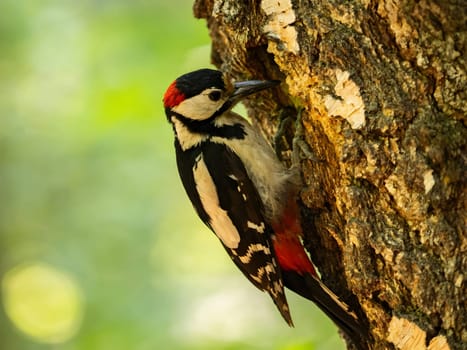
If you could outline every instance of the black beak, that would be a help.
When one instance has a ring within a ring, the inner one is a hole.
[[[260,80],[250,80],[246,81],[234,82],[234,93],[230,96],[229,100],[233,103],[235,103],[247,96],[260,91],[266,89],[279,85],[281,81],[275,80],[268,80],[264,81]]]

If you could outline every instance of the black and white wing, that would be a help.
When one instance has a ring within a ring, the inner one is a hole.
[[[188,195],[199,216],[221,241],[231,258],[247,278],[258,288],[269,293],[286,321],[292,324],[286,299],[284,292],[280,269],[277,263],[271,240],[272,230],[264,218],[263,206],[260,197],[245,168],[240,158],[225,145],[208,141],[202,143],[198,146],[185,151],[176,143],[177,164],[183,184]]]

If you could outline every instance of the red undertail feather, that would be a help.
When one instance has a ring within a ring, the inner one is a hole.
[[[273,241],[275,253],[282,270],[293,271],[303,274],[308,273],[314,276],[317,276],[315,269],[302,244],[300,238],[302,234],[297,205],[294,200],[290,200],[285,210],[281,221],[272,225],[275,233],[275,237]]]
[[[298,237],[293,238],[285,234],[276,234],[276,238],[274,241],[274,247],[279,264],[282,270],[293,271],[303,274],[307,273],[316,276],[316,272]]]
[[[272,225],[274,232],[273,246],[281,269],[284,286],[304,297],[316,303],[319,308],[328,315],[340,329],[350,337],[359,350],[360,348],[360,338],[361,326],[359,320],[346,304],[340,301],[338,297],[321,282],[310,259],[307,254],[301,242],[302,233],[301,228],[298,207],[295,201],[289,200],[281,220]]]

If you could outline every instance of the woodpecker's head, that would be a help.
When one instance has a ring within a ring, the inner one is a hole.
[[[170,119],[172,115],[176,115],[190,121],[205,121],[212,120],[231,108],[243,98],[251,94],[259,91],[279,84],[279,81],[262,81],[256,80],[237,82],[232,85],[224,80],[222,73],[220,71],[208,69],[201,69],[196,71],[185,74],[176,79],[168,88],[164,96],[163,101],[167,116]]]

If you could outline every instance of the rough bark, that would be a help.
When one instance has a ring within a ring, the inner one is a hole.
[[[265,92],[246,103],[249,114],[272,140],[280,124],[285,132],[276,141],[281,157],[290,164],[292,141],[298,126],[303,128],[302,144],[308,145],[312,153],[301,151],[300,167],[304,178],[301,199],[305,240],[326,284],[356,309],[367,326],[366,345],[369,349],[464,349],[467,342],[466,274],[467,270],[467,208],[466,49],[466,1],[394,1],[324,1],[282,0],[245,1],[197,0],[194,7],[196,18],[206,18],[212,40],[212,62],[233,79],[279,79],[284,82],[278,90]],[[298,124],[293,122],[303,108]]]

